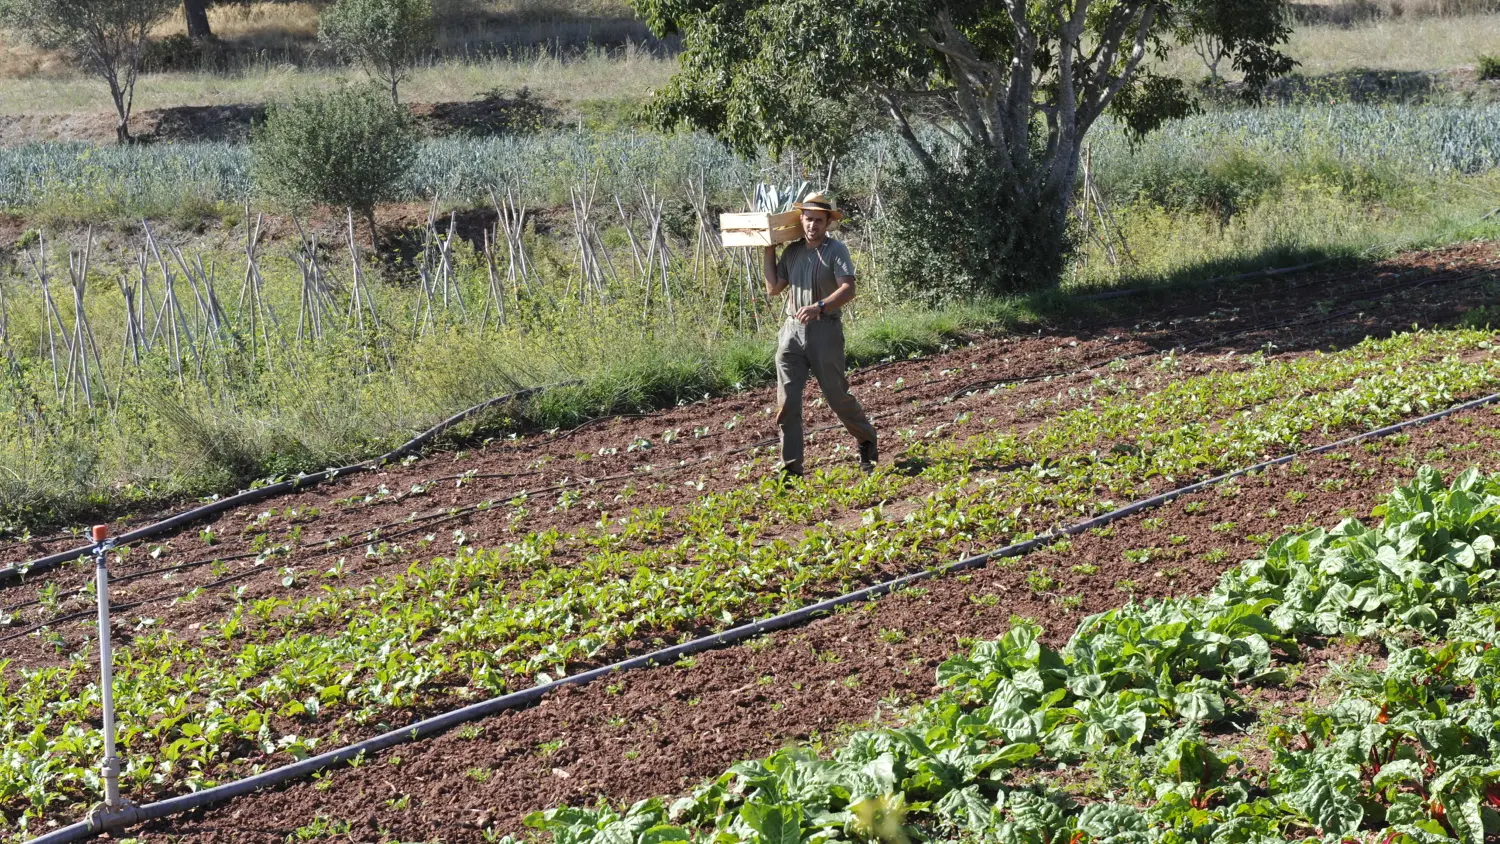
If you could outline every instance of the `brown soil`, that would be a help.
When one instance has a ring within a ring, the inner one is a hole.
[[[559,692],[533,708],[485,719],[472,727],[375,755],[357,768],[334,771],[315,783],[299,782],[187,818],[169,820],[136,833],[142,841],[279,842],[317,816],[352,822],[354,840],[482,841],[485,829],[519,834],[526,813],[559,804],[589,804],[602,797],[624,804],[650,796],[679,793],[741,759],[761,756],[787,743],[835,736],[847,726],[889,717],[897,705],[933,695],[934,667],[969,641],[1001,635],[1014,615],[1038,620],[1052,645],[1062,644],[1080,618],[1136,598],[1203,592],[1224,568],[1257,552],[1256,535],[1270,535],[1309,524],[1330,525],[1349,513],[1363,514],[1420,462],[1455,470],[1472,464],[1492,469],[1500,458],[1500,435],[1492,409],[1467,413],[1394,437],[1309,459],[1118,522],[1110,530],[1077,537],[1071,544],[957,577],[946,577],[783,633],[699,656],[691,664],[633,672],[604,683]],[[1311,696],[1318,679],[1309,672],[1290,694]],[[1150,548],[1155,555],[1145,563],[1126,561],[1125,552]],[[1310,669],[1327,663],[1316,650],[1308,654]],[[1307,494],[1297,504],[1288,503],[1291,492]]]
[[[347,568],[341,586],[355,586],[448,549],[455,529],[473,546],[494,547],[536,530],[583,530],[599,521],[601,511],[689,507],[700,495],[739,487],[746,472],[759,475],[772,467],[775,437],[770,389],[760,389],[640,418],[606,420],[577,430],[490,445],[473,451],[440,454],[383,472],[363,474],[231,512],[136,547],[127,560],[112,567],[113,593],[126,643],[137,615],[155,619],[153,630],[193,631],[231,608],[230,585],[248,601],[320,588],[317,574],[343,557]],[[1264,311],[1249,319],[1223,305],[1205,317],[1184,317],[1136,327],[1131,335],[1081,330],[1077,335],[996,338],[927,359],[903,361],[854,375],[855,391],[884,430],[927,430],[964,412],[972,417],[968,430],[1021,430],[1088,400],[1082,391],[1095,372],[1074,373],[997,392],[978,391],[947,405],[946,398],[973,382],[1068,371],[1124,356],[1114,376],[1153,390],[1174,379],[1240,366],[1236,352],[1259,350],[1271,338],[1290,355],[1424,322],[1439,322],[1486,297],[1475,286],[1437,285],[1399,290],[1382,311],[1299,328],[1247,334],[1179,358],[1179,367],[1162,371],[1145,354],[1215,332],[1269,319]],[[0,628],[0,656],[19,666],[57,665],[67,651],[24,633],[49,619],[67,646],[79,645],[92,626],[91,565],[79,561],[31,582],[0,591],[0,610],[11,615],[9,628]],[[0,547],[0,563],[15,563],[78,544],[71,535]],[[842,430],[825,430],[809,439],[813,468],[851,460],[827,451],[845,443]],[[509,508],[449,515],[452,509],[510,500],[524,491],[533,499],[528,518],[513,521]],[[398,542],[409,550],[376,560],[361,554],[367,543]],[[1300,304],[1314,316],[1326,307],[1329,288],[1309,287],[1318,298]],[[810,407],[809,426],[833,427],[826,408]],[[554,506],[564,484],[581,499],[569,509]],[[306,572],[291,590],[281,584],[284,566]],[[258,553],[271,546],[292,546],[293,552],[260,561]],[[819,514],[833,523],[870,505]],[[929,489],[919,481],[903,492],[910,501],[920,499]],[[209,593],[189,602],[168,603],[200,587]],[[671,544],[682,536],[671,526],[654,543]],[[563,551],[554,563],[567,564],[582,552]],[[1357,288],[1338,290],[1344,300],[1365,295]],[[782,535],[800,533],[807,525],[785,524]],[[117,533],[147,520],[132,519],[114,527]],[[647,451],[631,451],[632,443],[651,442]],[[457,476],[473,473],[460,487]]]
[[[1251,551],[1242,537],[1225,545],[1227,560],[1198,564],[1187,559],[1213,538],[1180,529],[1188,544],[1164,546],[1163,565],[1144,575],[1140,566],[1089,543],[1122,541],[1115,537],[1080,537],[1072,550],[1031,556],[1024,564],[935,583],[928,595],[904,594],[764,643],[702,656],[681,684],[670,671],[622,677],[618,695],[601,688],[562,692],[533,710],[486,722],[480,743],[497,776],[469,775],[494,823],[508,830],[530,809],[596,792],[622,796],[670,790],[779,743],[873,716],[873,703],[893,693],[908,699],[929,694],[933,665],[958,647],[956,637],[994,635],[1013,612],[1051,621],[1054,636],[1066,635],[1077,613],[1110,607],[1124,598],[1117,582],[1133,579],[1140,594],[1200,590],[1214,572]],[[277,545],[300,527],[304,543],[349,533],[361,549],[367,532],[382,525],[385,539],[409,527],[441,537],[460,525],[476,545],[496,545],[515,534],[552,526],[565,529],[597,521],[590,499],[609,509],[626,480],[580,487],[585,500],[574,509],[543,512],[515,527],[501,513],[400,525],[412,512],[422,515],[580,478],[625,474],[637,491],[629,506],[688,507],[702,492],[679,482],[698,479],[706,492],[740,485],[739,471],[768,472],[771,456],[742,450],[773,437],[769,390],[760,389],[640,418],[620,419],[455,453],[440,453],[379,474],[361,475],[219,517],[138,549],[115,576],[146,575],[121,584],[118,601],[170,598],[219,578],[206,564],[180,570],[167,582],[154,569],[220,558],[246,588],[245,597],[294,594],[279,586],[279,566],[326,567],[333,561],[310,546],[260,568],[235,557],[253,551],[245,528],[261,513],[275,509],[264,534]],[[869,369],[853,377],[856,391],[888,432],[907,425],[924,429],[966,410],[986,427],[1017,428],[1076,405],[1071,388],[1088,384],[1087,373],[970,395],[949,408],[943,398],[976,381],[1053,373],[1163,348],[1292,315],[1315,319],[1398,283],[1428,278],[1434,284],[1388,292],[1388,299],[1330,321],[1236,336],[1182,356],[1176,373],[1159,370],[1141,357],[1125,360],[1121,377],[1140,378],[1144,390],[1193,372],[1237,366],[1237,355],[1274,343],[1283,355],[1347,344],[1369,335],[1443,322],[1488,299],[1472,272],[1495,263],[1495,252],[1477,245],[1396,260],[1373,271],[1195,291],[1172,302],[1130,302],[1088,325],[1035,337],[990,339],[941,355]],[[454,784],[471,765],[447,773],[438,754],[427,769],[405,768],[392,780],[430,805],[437,795],[468,793]],[[224,610],[222,593],[174,608],[158,603],[145,610],[161,627],[182,631]],[[25,626],[43,619],[35,584],[0,591],[0,600]],[[14,562],[78,543],[61,535],[0,549],[0,560]],[[0,656],[24,666],[55,660],[27,637],[0,644]],[[1357,506],[1388,487],[1390,474],[1343,479],[1366,492],[1364,499],[1334,492],[1327,506]],[[47,577],[66,591],[86,584],[87,566],[75,563]],[[826,448],[845,437],[837,432],[810,443],[816,466],[839,462]],[[1033,593],[1021,571],[1044,567],[1057,583]],[[408,759],[459,739],[452,735],[393,754]],[[1079,554],[1094,554],[1100,571],[1090,577],[1071,571]],[[567,743],[549,755],[531,756],[535,747],[561,738]],[[809,425],[832,422],[825,409],[809,406]],[[1287,512],[1314,515],[1317,495]],[[87,627],[58,625],[74,645]],[[679,460],[699,461],[669,477],[661,474]],[[356,584],[381,572],[352,566]],[[1248,516],[1239,523],[1247,534],[1275,530],[1269,523],[1251,530]],[[666,738],[653,751],[644,742],[653,729]],[[638,437],[654,443],[649,452],[627,450]],[[452,477],[470,470],[474,480],[458,489]],[[284,818],[307,820],[306,802]],[[670,428],[684,435],[669,445],[662,434]],[[63,609],[88,611],[82,597]],[[402,495],[432,481],[425,494]],[[212,527],[214,545],[198,533]],[[683,759],[662,755],[680,746]],[[607,721],[624,718],[623,733]],[[370,496],[370,504],[339,503]],[[275,811],[261,825],[276,827]]]

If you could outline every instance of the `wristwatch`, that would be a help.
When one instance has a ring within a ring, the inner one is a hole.
[[[819,309],[820,315],[825,312],[825,306],[823,301],[819,300],[816,304]]]

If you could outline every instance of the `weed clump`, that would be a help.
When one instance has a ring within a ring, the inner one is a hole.
[[[1491,81],[1500,79],[1500,56],[1488,55],[1484,55],[1479,57],[1477,64],[1478,75],[1481,80]]]

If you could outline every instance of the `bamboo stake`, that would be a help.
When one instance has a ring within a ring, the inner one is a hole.
[[[498,274],[493,246],[494,242],[489,229],[483,232],[483,253],[487,274],[489,296],[486,300],[485,309],[479,320],[481,329],[487,325],[490,305],[494,305],[496,312],[497,327],[503,327],[507,322],[504,295],[504,285]],[[495,237],[499,234],[497,222]]]
[[[349,325],[356,325],[362,336],[370,334],[384,353],[389,371],[395,372],[394,361],[388,343],[382,333],[382,327],[373,293],[364,282],[359,249],[351,209],[346,209],[347,243],[351,259],[352,271],[352,292],[347,320]],[[370,370],[367,350],[365,361],[367,375]],[[371,321],[367,327],[364,318],[367,310]]]
[[[136,306],[137,284],[128,281],[123,277],[117,277],[116,281],[126,305],[124,339],[122,345],[121,368],[132,362],[138,371],[141,366],[141,352],[142,342],[141,329],[134,311]]]
[[[157,241],[148,224],[143,221],[148,246],[153,254],[163,277],[163,302],[153,332],[153,338],[162,332],[162,322],[166,323],[167,334],[165,338],[172,365],[180,385],[185,384],[182,362],[184,345],[192,355],[197,376],[206,385],[201,357],[195,338],[176,294],[175,275],[163,257]]]
[[[37,255],[33,258],[29,252],[25,253],[39,284],[43,302],[42,321],[45,327],[45,337],[38,335],[40,357],[43,344],[51,367],[55,399],[60,402],[63,400],[63,389],[58,357],[58,339],[68,346],[68,354],[71,361],[72,350],[68,340],[68,335],[50,291],[50,277],[47,270],[45,238],[38,236]]]

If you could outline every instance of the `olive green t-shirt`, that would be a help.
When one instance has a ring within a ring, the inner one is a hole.
[[[832,295],[839,287],[838,278],[856,276],[849,249],[840,241],[826,238],[817,249],[809,248],[804,241],[793,242],[784,248],[777,264],[777,275],[788,282],[786,314],[793,317],[800,309]],[[829,308],[827,314],[837,314],[837,309]]]

